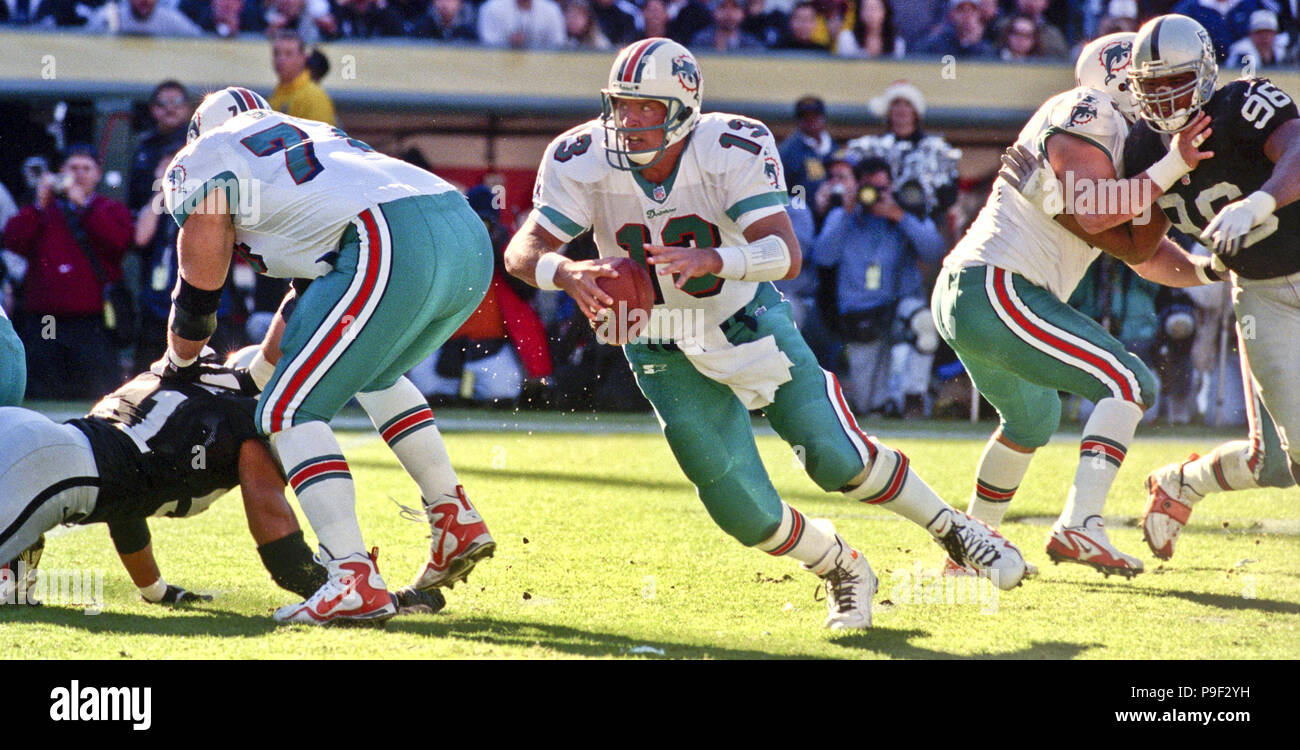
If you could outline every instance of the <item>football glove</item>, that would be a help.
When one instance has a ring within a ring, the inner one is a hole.
[[[1062,211],[1064,204],[1062,188],[1051,167],[1042,157],[1020,144],[1013,144],[1004,151],[1001,157],[1002,167],[997,174],[1004,179],[1032,204],[1040,208],[1048,217],[1054,217]]]
[[[190,604],[197,602],[206,602],[211,601],[213,597],[210,595],[191,592],[173,584],[168,584],[166,590],[161,599],[155,602],[153,602],[142,596],[142,599],[148,603],[175,605]]]
[[[177,380],[183,382],[191,382],[197,379],[202,372],[205,359],[210,359],[215,356],[215,352],[211,347],[205,346],[196,360],[188,365],[181,367],[173,361],[170,347],[161,358],[150,365],[150,371],[161,379],[168,380]]]
[[[1227,204],[1215,216],[1200,235],[1200,240],[1212,249],[1216,255],[1231,257],[1239,252],[1252,229],[1269,218],[1276,208],[1276,200],[1272,195],[1263,191],[1256,191],[1243,199]]]

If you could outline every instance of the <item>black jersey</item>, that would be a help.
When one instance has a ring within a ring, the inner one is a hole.
[[[1202,162],[1156,201],[1176,228],[1192,236],[1198,236],[1224,205],[1255,192],[1271,176],[1274,165],[1263,152],[1268,137],[1284,122],[1300,117],[1294,99],[1263,77],[1233,81],[1217,91],[1203,109],[1210,115],[1212,134],[1200,148],[1214,152],[1215,156]],[[1222,258],[1226,266],[1246,279],[1273,278],[1300,271],[1300,201],[1278,209],[1273,216],[1250,233],[1236,256]],[[1138,175],[1167,153],[1171,136],[1158,133],[1141,120],[1130,131],[1123,151],[1126,176]]]
[[[256,396],[246,381],[221,375],[232,387],[224,388],[209,384],[166,381],[144,372],[97,403],[86,418],[68,421],[88,437],[100,475],[100,489],[94,512],[79,523],[138,519],[158,515],[180,517],[197,513],[239,483],[238,458],[243,441],[258,436],[255,420]]]

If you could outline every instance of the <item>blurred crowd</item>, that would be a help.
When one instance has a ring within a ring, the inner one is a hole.
[[[1193,16],[1212,34],[1220,64],[1237,65],[1249,58],[1256,67],[1294,62],[1300,52],[1297,0],[166,0],[0,0],[0,25],[76,29],[92,33],[234,37],[294,31],[308,43],[346,39],[405,38],[533,49],[613,49],[645,37],[666,36],[698,51],[793,50],[863,58],[898,57],[910,55],[1017,60],[1040,58],[1067,60],[1087,40],[1113,31],[1135,30],[1141,21],[1168,11]]]
[[[896,80],[869,98],[869,109],[884,125],[841,143],[831,136],[825,102],[812,94],[793,103],[794,129],[779,147],[790,193],[789,214],[805,254],[801,276],[778,284],[822,366],[838,374],[855,413],[910,417],[970,414],[972,393],[959,362],[939,339],[928,306],[940,261],[971,223],[991,188],[993,175],[966,181],[957,176],[961,151],[925,127],[926,102],[916,86]],[[170,158],[182,147],[196,97],[180,81],[159,82],[141,111],[122,203],[98,192],[103,175],[100,156],[92,146],[56,143],[59,158],[27,157],[18,180],[0,173],[0,290],[28,355],[28,399],[95,399],[162,355],[175,279],[177,226],[161,212],[161,187]],[[566,295],[535,290],[504,273],[499,256],[522,218],[503,208],[500,180],[489,173],[482,184],[464,186],[498,252],[497,274],[481,307],[444,348],[409,374],[431,402],[609,410],[647,409],[620,351],[600,343]],[[1230,307],[1219,285],[1189,292],[1158,288],[1103,254],[1070,301],[1104,325],[1160,375],[1162,398],[1149,419],[1230,424],[1244,419]],[[384,13],[416,18],[454,8],[459,30],[439,38],[475,40],[474,23],[499,0],[489,0],[476,10],[455,0],[426,3],[313,1],[250,3],[217,1],[210,3],[138,3],[152,13],[168,10],[178,27],[201,5],[198,27],[212,28],[213,16],[248,15],[225,29],[274,29],[271,60],[278,83],[268,99],[281,112],[336,124],[334,106],[320,82],[329,64],[307,41],[308,36],[357,34],[361,18]],[[726,0],[692,40],[750,39],[789,49],[814,49],[822,38],[840,54],[896,54],[910,47],[889,3],[870,0],[831,24],[821,4],[798,3],[789,17],[802,42],[782,41],[782,20],[761,28],[749,22],[768,7],[760,0],[740,6]],[[1109,34],[1119,21],[1134,28],[1136,12],[1159,12],[1171,3],[1074,3],[1087,12],[1054,23],[1046,0],[1019,1],[1002,17],[993,3],[905,3],[908,14],[944,19],[914,48],[936,50],[967,38],[963,19],[974,10],[1004,40],[1034,18],[1036,47],[1069,50],[1078,28]],[[260,275],[238,256],[227,281],[214,347],[227,351],[261,339],[288,283]],[[620,42],[644,33],[660,34],[690,11],[689,2],[666,7],[654,0],[639,9],[624,2],[593,0],[596,16],[624,19],[594,34]],[[1275,35],[1264,41],[1254,28],[1245,38],[1264,62],[1269,44],[1282,56],[1277,14],[1251,1],[1221,3],[1204,1],[1197,8],[1249,6],[1245,27],[1268,26]],[[47,1],[28,4],[32,21],[99,18],[105,9],[54,13],[63,4]],[[288,10],[322,13],[308,24],[270,23]],[[570,243],[570,257],[596,256],[588,235]],[[894,41],[857,33],[883,17]],[[21,2],[0,0],[0,13],[14,19]],[[1229,34],[1226,47],[1243,54]]]

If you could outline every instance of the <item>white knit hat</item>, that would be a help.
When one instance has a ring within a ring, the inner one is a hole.
[[[868,107],[872,114],[878,117],[884,117],[893,101],[899,98],[907,100],[915,109],[919,117],[923,117],[926,110],[925,100],[919,89],[906,80],[899,80],[888,85],[883,93],[868,102]]]

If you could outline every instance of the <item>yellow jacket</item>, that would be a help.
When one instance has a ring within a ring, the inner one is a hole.
[[[304,70],[290,83],[277,85],[269,99],[269,103],[273,109],[294,117],[300,117],[337,125],[335,110],[331,99],[318,84],[311,79],[308,71]]]

